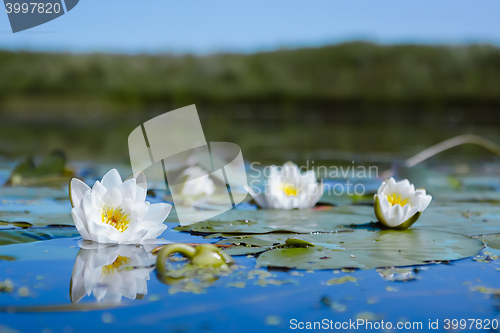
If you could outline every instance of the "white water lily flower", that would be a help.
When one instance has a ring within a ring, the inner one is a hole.
[[[194,196],[205,195],[209,196],[213,194],[215,190],[215,188],[213,180],[209,178],[208,172],[198,166],[191,166],[182,173],[182,177],[184,177],[184,185],[181,194],[185,196]]]
[[[150,279],[149,274],[153,269],[152,264],[154,264],[155,259],[150,251],[156,244],[152,246],[148,251],[142,247],[134,245],[111,245],[99,244],[92,242],[83,242],[80,250],[75,260],[70,287],[70,298],[73,303],[77,303],[84,297],[93,294],[97,301],[118,302],[124,297],[131,299],[141,298],[147,294],[147,281]]]
[[[116,169],[112,169],[102,178],[102,182],[97,181],[92,188],[76,178],[72,179],[70,185],[70,197],[73,208],[71,212],[76,227],[84,240],[90,240],[101,243],[138,244],[157,238],[166,228],[164,221],[167,217],[172,207],[170,204],[164,203],[149,204],[146,200],[146,186],[139,186],[134,178],[122,182],[120,175]]]
[[[374,198],[375,202],[375,214],[379,222],[388,227],[395,228],[406,229],[416,222],[422,213],[429,205],[433,197],[427,194],[425,189],[415,189],[414,185],[410,183],[407,179],[397,182],[391,178],[383,182]]]
[[[317,203],[323,194],[323,184],[318,183],[314,169],[301,174],[297,165],[291,162],[286,162],[281,169],[273,165],[270,168],[270,172],[264,192],[256,191],[249,186],[247,189],[259,206],[266,209],[292,209],[296,208],[301,209],[311,208]]]

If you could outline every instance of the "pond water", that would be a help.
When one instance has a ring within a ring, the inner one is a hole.
[[[218,277],[200,275],[195,278],[166,282],[154,271],[154,258],[150,252],[154,246],[115,246],[104,248],[86,247],[69,216],[70,206],[66,187],[2,188],[0,194],[0,263],[0,332],[32,331],[37,332],[141,331],[148,330],[176,332],[274,332],[298,329],[309,322],[320,322],[324,328],[367,319],[375,328],[383,322],[387,332],[388,322],[395,332],[398,323],[413,325],[409,331],[428,331],[430,322],[437,331],[453,331],[454,318],[459,331],[465,318],[467,330],[475,327],[496,331],[500,317],[500,286],[498,276],[500,268],[498,240],[480,235],[500,232],[500,178],[480,174],[457,177],[461,184],[460,189],[443,186],[432,189],[435,209],[429,212],[429,218],[416,223],[416,229],[435,230],[442,228],[461,237],[478,236],[474,240],[490,243],[489,247],[479,246],[476,255],[459,260],[441,260],[431,264],[410,266],[398,269],[343,269],[307,270],[273,267],[257,267],[258,254],[235,256],[236,267]],[[337,207],[323,206],[324,214],[334,214],[345,207],[336,223],[344,228],[352,216],[363,216],[359,219],[367,223],[375,220],[367,201],[356,202],[351,198],[338,198]],[[230,237],[222,234],[176,231],[175,214],[171,213],[167,228],[157,242],[215,243]],[[105,166],[94,166],[89,170],[82,167],[79,171],[90,185]],[[238,207],[237,214],[253,216],[256,207],[249,202]],[[8,178],[14,163],[3,161],[0,176],[2,183]],[[148,201],[157,202],[162,200],[164,194],[157,192],[148,194]],[[105,278],[97,281],[91,274],[94,269]],[[371,179],[365,183],[372,189],[379,180]],[[133,265],[131,270],[119,270],[122,263]],[[327,198],[329,202],[335,204],[336,198]],[[288,236],[294,237],[293,226]],[[438,174],[446,178],[449,174]],[[432,177],[437,177],[434,169]]]

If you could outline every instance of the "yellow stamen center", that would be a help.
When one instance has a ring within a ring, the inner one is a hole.
[[[117,259],[111,264],[103,266],[101,270],[103,275],[107,275],[114,274],[121,266],[129,263],[130,262],[130,258],[118,255]]]
[[[290,184],[281,184],[280,186],[280,190],[281,190],[286,194],[284,195],[291,196],[296,196],[298,193],[298,188]]]
[[[387,195],[388,202],[392,205],[396,205],[398,204],[402,207],[409,203],[408,202],[408,198],[405,198],[403,201],[401,195],[399,195],[395,193],[391,194],[393,195]]]
[[[124,232],[129,226],[130,220],[128,214],[125,214],[121,208],[112,208],[105,206],[102,212],[102,222],[110,225],[117,229],[120,232]]]

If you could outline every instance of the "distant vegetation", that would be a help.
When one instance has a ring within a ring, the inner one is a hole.
[[[198,57],[190,55],[181,56],[163,55],[159,56],[141,55],[133,56],[98,54],[84,54],[80,55],[16,52],[0,52],[0,109],[10,100],[28,100],[35,103],[39,100],[70,101],[90,100],[115,105],[131,105],[142,107],[165,103],[180,105],[196,103],[218,104],[249,103],[269,103],[286,105],[306,103],[348,106],[379,105],[411,105],[438,106],[469,105],[495,107],[500,106],[500,49],[486,45],[456,46],[383,46],[366,43],[350,43],[328,47],[278,51],[246,55],[234,54],[221,54]]]

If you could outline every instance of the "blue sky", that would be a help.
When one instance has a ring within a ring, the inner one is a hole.
[[[461,0],[304,0],[300,1],[294,0],[80,0],[79,4],[70,12],[53,21],[23,32],[12,35],[6,12],[0,13],[0,49],[84,52],[152,53],[169,52],[176,53],[251,52],[289,47],[316,46],[352,40],[369,40],[381,43],[409,43],[454,44],[478,42],[500,45],[500,0],[467,1]]]

